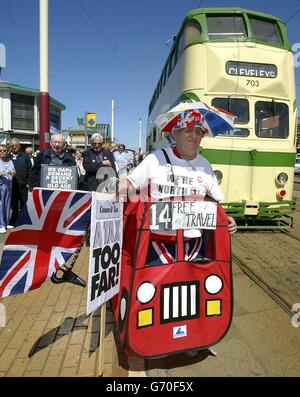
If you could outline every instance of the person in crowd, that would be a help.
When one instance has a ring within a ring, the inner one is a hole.
[[[75,159],[77,168],[78,176],[78,188],[79,190],[83,190],[84,188],[84,184],[85,176],[86,172],[83,166],[83,158],[82,153],[80,149],[76,149],[75,152]]]
[[[114,153],[117,151],[118,151],[118,147],[116,143],[114,142],[112,142],[110,146],[110,151]]]
[[[83,166],[86,172],[85,177],[85,181],[84,186],[85,190],[92,191],[96,191],[98,186],[101,181],[96,179],[96,175],[98,170],[103,167],[111,167],[116,176],[116,168],[114,159],[113,154],[109,151],[103,149],[103,138],[100,134],[96,133],[91,136],[91,148],[89,148],[83,152]]]
[[[12,211],[10,220],[8,228],[13,228],[17,219],[19,213],[23,207],[26,203],[28,198],[28,185],[31,174],[31,168],[32,168],[30,160],[26,153],[21,150],[20,141],[16,138],[12,138],[10,141],[10,148],[9,159],[13,162],[16,173],[16,175],[13,179],[12,184],[12,196],[11,201]]]
[[[107,151],[111,151],[111,144],[109,143],[103,143],[102,148],[102,149]]]
[[[126,153],[126,148],[124,144],[119,144],[118,148],[118,152],[114,152],[115,160],[116,160],[117,168],[119,174],[128,172],[131,167],[132,169],[133,163],[132,165],[132,160],[127,151]]]
[[[43,164],[61,166],[75,166],[76,162],[74,156],[70,153],[64,150],[65,144],[65,140],[64,136],[60,133],[56,133],[51,136],[50,143],[50,148],[42,151],[37,155],[36,162],[32,169],[30,183],[30,189],[36,187],[40,187],[40,181],[41,165]]]
[[[137,151],[135,155],[136,159],[136,164],[138,165],[143,161],[144,157],[142,153],[138,152]]]
[[[12,183],[13,178],[17,175],[12,161],[8,157],[8,151],[6,145],[0,145],[0,234],[6,233],[6,229],[8,225],[10,215],[11,207]]]
[[[75,155],[75,148],[68,144],[67,146],[66,144],[64,149],[66,153],[67,152],[73,155]]]
[[[32,146],[28,146],[27,148],[26,146],[25,152],[29,158],[31,163],[31,167],[33,167],[35,163],[36,157],[33,153],[33,149]]]

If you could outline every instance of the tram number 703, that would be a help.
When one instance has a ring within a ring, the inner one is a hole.
[[[253,80],[247,79],[246,82],[247,87],[249,85],[253,87],[259,87],[260,85],[259,81],[257,80]]]

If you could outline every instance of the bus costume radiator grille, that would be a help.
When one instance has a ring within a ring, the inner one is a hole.
[[[160,322],[163,323],[175,322],[183,320],[196,318],[200,316],[200,307],[199,286],[199,282],[182,282],[167,284],[162,285],[161,290],[161,296],[160,303],[161,301],[160,314]]]

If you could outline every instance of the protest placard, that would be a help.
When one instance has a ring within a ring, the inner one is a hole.
[[[42,164],[41,167],[41,187],[48,188],[66,190],[77,190],[78,175],[76,166],[57,166]]]
[[[150,230],[162,230],[195,229],[216,229],[216,220],[217,206],[215,202],[203,201],[173,201],[167,202],[160,201],[162,202],[156,202],[151,205],[150,212],[151,215],[150,220]]]
[[[121,258],[122,245],[123,219],[123,204],[114,200],[113,196],[99,193],[93,192],[91,221],[90,252],[87,307],[87,314],[92,312],[119,292],[120,282]]]

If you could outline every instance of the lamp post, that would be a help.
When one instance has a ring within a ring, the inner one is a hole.
[[[40,0],[40,67],[40,86],[39,103],[40,125],[40,134],[39,138],[40,144],[40,149],[44,149],[49,146],[50,136],[50,115],[49,117],[50,102],[48,90],[48,0]]]
[[[139,154],[141,154],[142,148],[141,149],[142,142],[141,144],[142,134],[142,120],[140,117],[139,124]]]
[[[114,135],[114,117],[115,107],[114,100],[112,100],[112,121],[111,136],[111,142],[113,143],[115,138]]]

